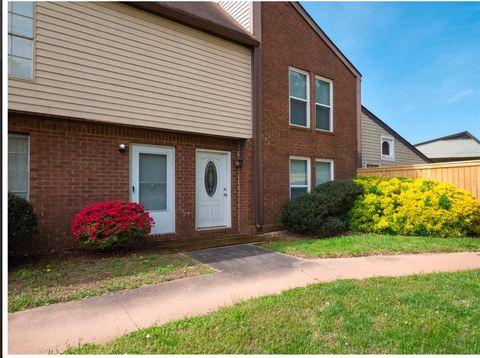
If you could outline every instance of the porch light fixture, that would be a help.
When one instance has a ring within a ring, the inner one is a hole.
[[[126,145],[122,143],[123,144],[119,144],[119,151],[122,155],[126,150]]]
[[[235,165],[236,168],[241,168],[243,164],[243,158],[242,160],[239,156],[235,161],[234,165]]]

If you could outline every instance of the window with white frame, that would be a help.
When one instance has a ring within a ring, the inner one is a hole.
[[[334,180],[334,169],[333,160],[321,159],[317,159],[316,162],[316,167],[315,171],[316,177],[316,186],[325,183],[329,181]]]
[[[293,199],[301,195],[310,191],[310,162],[309,158],[291,157],[290,160],[290,199]]]
[[[329,131],[333,131],[333,123],[332,100],[333,90],[332,81],[327,79],[321,78],[317,76],[315,80],[315,128],[319,130]]]
[[[289,71],[289,90],[290,112],[290,124],[295,126],[308,127],[310,126],[309,113],[309,74],[302,71],[290,68]]]
[[[8,137],[8,191],[24,198],[28,200],[29,192],[29,136],[10,134]]]
[[[381,136],[381,158],[387,160],[394,160],[395,156],[394,150],[395,152],[394,143],[394,138],[387,136]]]
[[[14,1],[8,3],[8,72],[9,76],[29,79],[33,79],[33,42],[34,32],[33,28],[34,10],[34,2],[24,2]]]

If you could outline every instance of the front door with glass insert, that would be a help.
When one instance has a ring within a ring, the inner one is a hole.
[[[170,147],[150,146],[133,145],[131,149],[131,200],[142,204],[146,210],[150,213],[155,222],[152,228],[152,234],[167,233],[171,233],[175,232],[175,199],[174,148]]]
[[[230,152],[204,151],[197,151],[196,170],[196,222],[199,229],[222,227],[231,227],[231,206],[230,163]]]

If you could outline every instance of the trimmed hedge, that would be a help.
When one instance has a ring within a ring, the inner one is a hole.
[[[353,180],[364,188],[364,194],[358,197],[348,216],[348,227],[352,230],[376,233],[421,236],[459,237],[480,234],[480,202],[471,194],[452,185],[432,180],[420,178],[383,178],[361,177]]]
[[[282,209],[281,214],[281,221],[284,226],[293,233],[322,235],[328,235],[337,234],[346,231],[347,227],[346,222],[348,212],[353,205],[356,199],[363,191],[362,187],[351,180],[335,180],[320,185],[307,194],[302,195],[286,203]]]
[[[20,254],[26,251],[26,246],[28,245],[34,234],[37,226],[37,220],[32,207],[30,203],[25,199],[12,193],[8,193],[8,250],[9,254]]]

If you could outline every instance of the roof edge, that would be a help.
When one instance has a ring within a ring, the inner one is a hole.
[[[445,136],[422,142],[415,144],[415,146],[417,146],[427,144],[441,140],[445,140],[452,139],[456,137],[461,135],[465,135],[476,141],[476,142],[480,144],[480,140],[478,139],[468,131],[464,131],[460,132]]]
[[[328,36],[321,28],[311,16],[300,3],[295,1],[291,1],[290,3],[305,20],[313,29],[326,43],[332,50],[342,61],[346,66],[356,77],[360,78],[363,76],[359,71],[341,51]]]
[[[369,110],[364,106],[362,104],[362,112],[363,112],[370,118],[379,125],[399,140],[416,154],[423,159],[429,163],[432,163],[432,160],[430,159],[413,145],[404,138],[389,126],[383,121],[375,115]]]
[[[246,47],[255,47],[259,45],[260,41],[252,35],[246,32],[236,31],[203,18],[199,17],[194,14],[171,7],[161,2],[138,2],[122,1],[122,3],[133,7],[162,17],[196,29]]]

